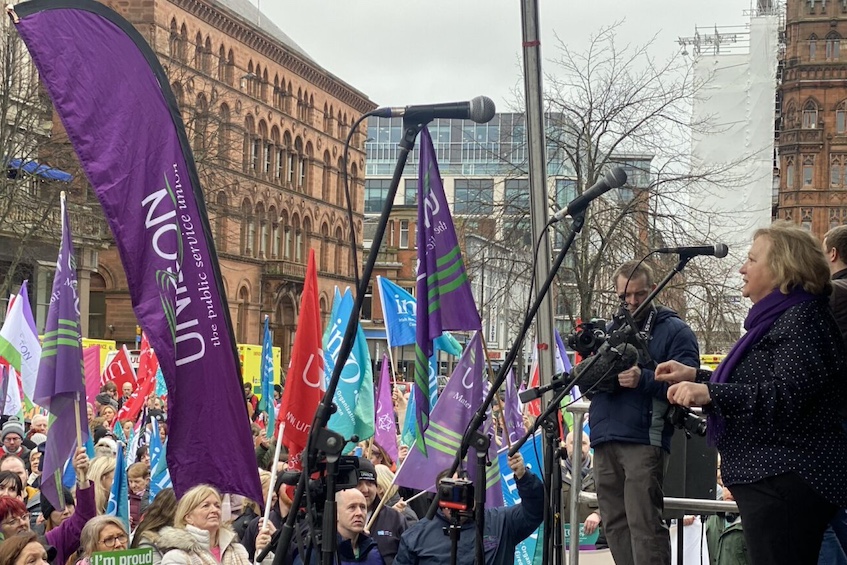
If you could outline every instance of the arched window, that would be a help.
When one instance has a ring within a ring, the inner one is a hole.
[[[194,46],[194,68],[198,70],[202,70],[203,66],[203,39],[202,34],[198,31],[195,37]]]
[[[244,168],[245,172],[257,173],[258,169],[259,149],[259,143],[256,134],[255,124],[253,116],[248,114],[245,119],[244,148]]]
[[[843,135],[847,134],[847,101],[842,101],[836,108],[836,133],[839,135]]]
[[[282,93],[279,78],[276,74],[274,80],[273,97],[272,104],[274,108],[278,109],[282,109]]]
[[[803,114],[802,129],[816,129],[818,122],[818,108],[816,103],[812,100],[808,100],[803,107]]]
[[[230,85],[230,86],[234,86],[234,80],[235,62],[234,53],[231,48],[228,53],[227,59],[226,74],[226,83]]]
[[[222,44],[219,49],[218,55],[217,68],[217,77],[221,82],[226,82],[226,72],[227,62],[225,49]]]
[[[809,61],[815,61],[816,57],[817,42],[818,38],[817,38],[816,34],[812,34],[809,38]]]
[[[279,218],[275,207],[271,206],[268,211],[267,218],[269,225],[269,232],[268,236],[269,240],[270,258],[275,260],[279,258]]]
[[[242,203],[241,210],[241,252],[246,256],[252,257],[254,253],[253,243],[255,236],[255,226],[253,214],[253,208],[249,200],[245,198]]]
[[[306,216],[303,221],[303,237],[301,243],[302,247],[301,254],[303,261],[307,261],[309,250],[311,247],[311,237],[312,231],[310,218]]]
[[[295,141],[294,152],[289,160],[291,163],[291,170],[289,173],[289,182],[294,183],[295,188],[299,191],[303,192],[303,182],[305,179],[305,161],[303,149],[303,143],[300,137],[297,137]]]
[[[795,160],[793,156],[787,156],[785,162],[785,185],[787,189],[794,189],[796,182],[796,171]]]
[[[302,89],[298,89],[297,100],[297,119],[305,122],[305,118],[304,103],[303,98]]]
[[[335,189],[336,194],[335,203],[340,206],[345,206],[346,200],[345,201],[344,182],[344,163],[342,158],[339,158],[337,164],[336,191]]]
[[[301,163],[302,187],[307,194],[313,195],[314,193],[313,181],[312,177],[311,166],[314,161],[314,152],[312,144],[310,140],[306,145],[304,157],[301,158]]]
[[[325,151],[323,157],[323,164],[321,184],[321,197],[323,201],[328,203],[330,198],[332,169],[331,157],[328,151]]]
[[[95,339],[104,339],[107,337],[106,318],[106,282],[101,274],[94,272],[90,272],[89,291],[88,337]]]
[[[281,249],[284,259],[290,259],[292,256],[292,231],[287,212],[283,210],[280,215]]]
[[[229,166],[229,156],[231,139],[230,130],[231,127],[230,122],[231,115],[230,110],[227,104],[223,103],[220,108],[220,120],[217,131],[218,135],[218,156],[223,162],[225,166]]]
[[[216,201],[216,213],[214,239],[216,248],[221,252],[226,252],[227,248],[227,234],[228,200],[225,193],[222,191],[217,194]]]
[[[310,125],[314,125],[315,121],[314,96],[309,94],[308,101],[308,105],[307,120]]]
[[[187,61],[187,56],[189,40],[188,31],[186,25],[183,23],[180,30],[180,38],[178,46],[178,57],[181,62],[186,63]]]
[[[178,25],[175,18],[173,18],[170,23],[169,40],[168,46],[169,52],[169,56],[173,59],[178,58],[179,54],[179,36]]]
[[[285,182],[288,187],[293,187],[294,177],[296,170],[296,157],[289,132],[285,132],[283,142],[285,149],[286,156],[285,173]]]
[[[826,60],[838,60],[840,53],[840,36],[836,31],[832,31],[826,35]]]
[[[265,209],[263,203],[258,203],[256,207],[256,222],[258,225],[256,248],[258,251],[258,257],[261,259],[267,259],[269,228],[268,222],[265,213]]]
[[[241,286],[238,296],[236,336],[240,343],[245,343],[248,338],[247,334],[248,324],[249,304],[250,300],[248,288]]]
[[[299,217],[295,214],[292,219],[292,229],[294,238],[293,243],[293,260],[297,262],[303,262],[302,250],[303,236]]]
[[[268,84],[269,86],[267,67],[263,71],[261,78],[261,90],[260,95],[262,100],[266,102],[268,101]]]
[[[271,128],[271,136],[270,140],[269,153],[271,157],[271,166],[269,176],[273,181],[278,183],[281,181],[282,173],[282,158],[280,152],[281,144],[279,128],[275,125]]]
[[[784,124],[783,129],[793,129],[797,127],[797,112],[795,102],[792,100],[787,103],[785,113]]]
[[[329,226],[324,222],[321,226],[321,247],[320,270],[326,272],[329,268]]]
[[[336,274],[342,274],[344,243],[342,237],[342,233],[340,228],[336,228],[335,237],[335,249],[333,271]]]
[[[271,146],[266,122],[264,120],[260,120],[259,125],[259,149],[261,153],[260,171],[262,175],[266,177],[269,175],[271,167]]]
[[[201,152],[205,150],[208,131],[209,116],[208,111],[208,105],[205,94],[201,92],[197,96],[195,108],[194,131],[194,151]]]
[[[203,58],[203,71],[208,74],[211,74],[212,66],[212,45],[210,37],[207,35],[206,39],[205,39],[202,58]]]

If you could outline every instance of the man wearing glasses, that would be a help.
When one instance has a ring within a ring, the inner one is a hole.
[[[614,392],[598,392],[592,396],[589,412],[596,488],[605,534],[615,561],[618,565],[671,565],[670,542],[667,528],[662,519],[664,474],[673,428],[664,418],[668,406],[666,394],[668,386],[654,380],[654,365],[646,362],[646,357],[640,350],[638,363],[617,375]],[[635,320],[638,329],[647,339],[649,357],[656,363],[673,359],[689,366],[699,366],[699,350],[695,335],[673,310],[662,306],[650,305]],[[634,261],[623,264],[615,273],[615,287],[622,306],[632,313],[640,306],[655,287],[652,270],[649,266]]]

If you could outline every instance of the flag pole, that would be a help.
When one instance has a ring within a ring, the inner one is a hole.
[[[271,475],[268,490],[266,497],[263,518],[263,525],[262,530],[268,529],[269,520],[269,516],[271,509],[272,494],[276,482],[277,470],[277,463],[279,459],[279,455],[281,450],[282,440],[282,432],[281,425],[277,435],[274,456],[271,467]],[[259,561],[255,561],[256,565],[258,565]],[[255,554],[258,555],[259,551]]]
[[[480,336],[485,357],[489,382],[496,382],[496,379],[490,359],[487,343],[484,336],[480,331]],[[505,434],[508,446],[511,450],[512,444],[506,425],[504,417],[504,408],[500,394],[499,388],[495,397],[498,405],[500,415],[500,419],[503,425],[503,429],[506,430],[506,434]],[[496,432],[496,426],[495,428],[495,434]]]
[[[389,497],[388,496],[392,486],[394,486],[398,475],[408,459],[408,454],[407,456],[400,465],[391,482],[382,497],[377,507],[374,511],[370,519],[366,525],[365,530],[369,531],[379,513],[385,505]]]

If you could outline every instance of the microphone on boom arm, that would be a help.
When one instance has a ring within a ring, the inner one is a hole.
[[[585,359],[574,367],[573,374],[578,381],[581,391],[590,395],[597,392],[615,392],[619,386],[617,378],[618,373],[625,371],[635,365],[638,360],[638,349],[630,343],[624,343],[614,346],[607,342],[600,347],[595,355]]]
[[[567,216],[577,214],[585,210],[592,201],[612,189],[621,187],[627,182],[627,175],[625,171],[622,167],[618,166],[611,169],[599,180],[594,185],[587,189],[579,196],[574,199],[564,208],[553,214],[550,224],[560,221]]]
[[[728,245],[721,243],[710,246],[697,246],[683,247],[661,248],[654,250],[655,253],[670,254],[677,254],[688,257],[701,256],[713,256],[717,258],[722,258],[727,256],[728,252]]]
[[[478,123],[487,123],[493,118],[496,112],[495,104],[489,97],[479,96],[469,101],[408,106],[404,107],[385,107],[374,110],[371,114],[378,117],[402,117],[412,122],[425,123],[437,118],[452,119],[468,119]]]

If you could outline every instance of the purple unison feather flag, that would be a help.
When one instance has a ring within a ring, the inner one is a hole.
[[[418,257],[416,287],[418,305],[416,313],[415,383],[417,436],[416,445],[423,454],[426,449],[423,432],[429,423],[429,358],[433,352],[433,340],[447,330],[481,331],[481,322],[467,277],[458,241],[439,172],[432,140],[427,128],[421,131],[418,191],[417,244]]]
[[[392,461],[397,461],[398,457],[397,435],[392,396],[392,386],[390,378],[390,364],[388,356],[384,354],[376,396],[375,425],[375,432],[374,441],[388,454]]]
[[[169,390],[169,446],[167,457],[178,497],[198,483],[210,483],[223,492],[241,494],[256,501],[263,498],[255,461],[232,326],[201,187],[178,105],[161,64],[140,33],[116,12],[93,0],[35,0],[14,5],[13,21],[29,51],[113,233],[125,271],[134,311],[158,358]]]
[[[504,419],[506,431],[511,442],[517,442],[525,433],[518,393],[516,386],[514,370],[511,368],[507,375],[505,386],[504,411]]]
[[[83,443],[88,436],[83,359],[78,306],[76,263],[64,195],[61,200],[62,237],[56,266],[33,401],[48,410],[52,417],[45,448],[41,491],[55,508],[64,508],[61,480],[64,465],[76,448],[76,418],[79,418]]]
[[[424,433],[427,450],[425,454],[416,449],[410,450],[406,460],[396,475],[396,483],[402,486],[435,492],[435,484],[438,473],[450,467],[460,446],[462,436],[474,413],[482,403],[485,362],[479,331],[477,332],[466,347],[453,372],[433,411],[429,426]],[[502,494],[498,487],[486,491],[486,500],[497,506],[496,498],[499,494],[502,507]],[[475,451],[470,449],[465,468],[476,464]],[[488,477],[496,477],[494,482],[499,484],[499,467],[492,473],[493,465],[488,472]]]

